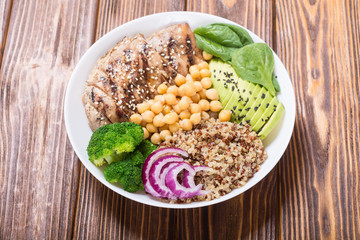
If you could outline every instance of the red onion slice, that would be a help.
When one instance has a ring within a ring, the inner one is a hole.
[[[179,154],[179,155],[184,157],[188,157],[188,153],[185,151],[181,149],[177,148],[160,148],[149,155],[147,159],[145,160],[142,171],[142,178],[144,187],[146,191],[147,192],[156,197],[161,197],[161,195],[154,190],[149,181],[149,174],[151,166],[157,158],[163,155],[168,154]]]
[[[192,188],[196,186],[194,180],[194,179],[196,172],[201,171],[208,171],[212,168],[205,166],[193,166],[193,167],[195,170],[195,172],[191,172],[191,174],[189,171],[185,171],[183,178],[183,184],[185,187]],[[207,193],[207,191],[201,190],[199,193],[199,195],[203,195]]]
[[[191,188],[195,187],[194,177],[196,173],[196,171],[191,172],[187,171],[185,171],[183,178],[183,183],[182,183],[184,187]]]
[[[163,185],[167,185],[165,183],[165,180],[166,176],[170,169],[176,166],[178,166],[176,165],[180,163],[177,162],[173,162],[175,163],[167,163],[161,170],[159,178],[160,176],[160,181]]]
[[[170,163],[174,163],[178,164],[183,162],[184,161],[182,157],[175,155],[166,155],[157,159],[152,165],[149,172],[149,181],[154,190],[164,198],[175,199],[176,199],[176,197],[173,193],[165,184],[165,182],[161,182],[160,179],[160,175],[165,165]]]
[[[177,175],[184,169],[195,175],[195,169],[189,164],[185,162],[178,164],[170,169],[166,175],[165,179],[165,183],[170,189],[174,194],[176,196],[181,199],[182,198],[190,198],[195,196],[198,195],[201,190],[203,184],[199,184],[191,188],[187,188],[179,183],[177,179]]]

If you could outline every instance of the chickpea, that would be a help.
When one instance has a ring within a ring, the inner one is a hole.
[[[160,94],[165,94],[167,91],[168,87],[164,84],[160,84],[157,89],[157,92]]]
[[[176,96],[178,95],[178,87],[176,86],[169,86],[167,90],[167,93],[171,93]]]
[[[148,133],[153,133],[157,132],[158,128],[157,130],[157,126],[156,128],[152,123],[148,123],[146,126],[146,129],[150,132]]]
[[[144,121],[148,123],[152,122],[155,115],[152,111],[148,110],[143,113],[141,115]]]
[[[202,82],[197,81],[193,83],[194,87],[196,92],[200,92],[203,88],[202,84],[200,83]]]
[[[189,71],[190,74],[193,79],[195,80],[200,78],[200,73],[199,69],[197,65],[192,65],[194,66],[190,66]]]
[[[165,101],[168,105],[172,105],[176,104],[177,100],[175,95],[170,93],[168,94],[166,94],[165,97]]]
[[[156,115],[153,120],[153,125],[156,127],[161,127],[165,125],[165,122],[164,124],[163,119],[164,115],[161,113],[157,115]]]
[[[223,110],[219,113],[219,117],[220,121],[224,122],[229,121],[230,121],[231,115],[231,111],[227,110]]]
[[[178,96],[182,97],[185,96],[185,84],[184,84],[180,86],[178,90]]]
[[[198,93],[196,94],[195,95],[191,97],[192,102],[197,103],[201,100],[199,99],[201,99],[199,94]]]
[[[180,99],[182,100],[189,101],[187,102],[192,103],[192,99],[191,98],[187,96],[184,96]]]
[[[170,113],[165,115],[163,119],[163,122],[167,124],[173,124],[178,121],[178,114],[174,112],[172,112]]]
[[[201,84],[204,89],[207,89],[211,87],[212,83],[212,82],[211,78],[207,77],[206,77],[201,80]]]
[[[172,109],[171,106],[167,105],[166,104],[163,108],[163,112],[162,110],[163,115],[165,115],[171,112]]]
[[[189,119],[191,115],[192,114],[188,111],[190,110],[185,109],[187,110],[182,111],[179,116],[181,117],[179,118],[183,120],[184,119]]]
[[[175,104],[177,105],[173,105],[172,107],[174,111],[178,114],[182,111],[182,110],[179,105],[180,104]]]
[[[203,89],[199,92],[198,92],[200,96],[201,99],[207,99],[206,95],[206,91],[207,90]]]
[[[208,60],[207,61],[212,59],[213,55],[210,54],[204,51],[202,53],[204,60]]]
[[[184,87],[184,95],[187,96],[191,97],[192,96],[196,94],[196,92],[194,84],[190,82],[189,82],[185,84],[180,87]]]
[[[210,110],[213,112],[217,112],[221,110],[222,106],[220,102],[218,101],[211,101],[210,104]]]
[[[149,131],[144,127],[143,126],[144,135],[144,139],[147,139],[150,135]]]
[[[166,137],[171,136],[171,132],[168,130],[164,130],[160,132],[160,136],[163,141],[164,139],[165,141]]]
[[[175,78],[175,82],[177,86],[180,86],[184,84],[185,82],[186,84],[186,79],[183,75],[179,74],[177,74],[177,76]]]
[[[179,130],[180,126],[178,122],[175,123],[170,125],[169,124],[169,129],[171,132],[175,132]]]
[[[143,102],[145,103],[141,103],[137,105],[138,112],[141,114],[150,109],[150,104],[147,102]]]
[[[160,102],[155,102],[151,107],[151,111],[155,113],[156,114],[158,114],[163,111],[163,104],[159,101]]]
[[[211,117],[210,116],[207,112],[203,111],[201,114],[202,119],[206,121],[207,120]]]
[[[133,122],[137,124],[141,124],[142,120],[142,116],[139,114],[133,114],[130,118],[130,122]]]
[[[201,78],[208,77],[212,76],[211,75],[211,73],[209,69],[202,69],[201,68],[200,73]]]
[[[194,113],[196,114],[192,114],[190,117],[190,121],[193,122],[191,123],[195,125],[200,123],[201,119],[201,113]]]
[[[191,114],[198,113],[200,113],[202,109],[199,104],[193,103],[194,104],[190,104],[190,110]]]
[[[193,82],[194,80],[189,73],[188,75],[187,73],[186,80],[188,82]]]
[[[152,104],[153,105],[155,101],[152,99],[150,101],[149,99],[147,103],[149,104],[149,110]]]
[[[203,99],[201,100],[200,100],[198,104],[199,104],[199,105],[203,111],[208,111],[210,108],[210,104],[207,100]]]
[[[218,100],[218,93],[216,89],[209,89],[207,90],[206,91],[206,97],[211,100]]]
[[[164,126],[158,128],[158,129],[160,132],[164,130],[169,130],[169,125],[168,124],[164,124]]]
[[[165,97],[161,95],[157,95],[156,97],[155,95],[154,102],[152,105],[157,102],[161,102],[163,105],[165,102]]]
[[[205,61],[203,61],[198,64],[198,68],[201,70],[202,69],[209,69],[209,64]]]
[[[151,139],[150,139],[153,144],[157,144],[157,145],[161,143],[161,137],[159,133],[154,133],[151,137]]]
[[[178,105],[181,111],[189,108],[190,104],[190,101],[189,101],[185,99],[181,99],[177,105],[177,107]]]
[[[181,120],[180,123],[180,128],[181,128],[186,131],[191,130],[192,128],[192,122],[188,119],[183,119],[185,120]]]

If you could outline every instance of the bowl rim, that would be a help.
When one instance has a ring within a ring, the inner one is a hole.
[[[280,62],[280,68],[285,79],[289,81],[287,83],[291,88],[291,92],[289,93],[292,97],[291,101],[293,106],[292,109],[286,109],[286,114],[290,113],[288,120],[288,133],[282,141],[285,142],[276,154],[275,159],[264,172],[262,170],[262,176],[249,183],[252,178],[243,186],[219,198],[210,201],[206,201],[178,204],[173,204],[161,201],[151,197],[152,200],[145,201],[138,198],[137,195],[145,195],[145,193],[129,193],[115,185],[108,182],[105,179],[98,176],[94,169],[95,166],[89,160],[84,158],[81,150],[76,143],[76,138],[72,124],[72,119],[69,113],[71,109],[71,104],[70,100],[71,96],[71,91],[77,83],[76,77],[86,63],[102,44],[110,41],[112,37],[116,36],[118,41],[125,35],[119,36],[121,37],[115,35],[123,29],[123,28],[130,27],[153,18],[170,17],[181,14],[184,18],[183,22],[188,22],[197,17],[208,19],[212,22],[218,21],[237,25],[248,31],[251,37],[257,42],[264,42],[263,40],[250,30],[232,21],[218,16],[205,13],[182,11],[173,11],[169,12],[163,12],[144,16],[125,23],[117,27],[105,34],[92,45],[82,56],[76,66],[67,85],[64,103],[64,116],[67,133],[71,144],[78,157],[87,170],[100,182],[115,192],[125,197],[140,203],[156,207],[178,209],[182,209],[203,207],[219,203],[238,196],[254,186],[259,182],[265,178],[268,174],[274,168],[281,158],[287,147],[291,138],[293,132],[295,121],[295,114],[296,110],[294,89],[288,73],[283,64],[275,52],[274,53],[275,64]],[[166,23],[158,25],[162,28],[166,26]],[[261,166],[270,159],[268,157]],[[235,191],[241,189],[241,191],[234,194]],[[92,70],[94,65],[90,65]],[[282,119],[283,119],[285,114],[283,114]],[[83,87],[85,86],[85,79]],[[274,141],[276,137],[271,140]],[[177,23],[176,21],[171,24]],[[95,62],[99,59],[97,58]],[[280,86],[282,86],[279,81]]]

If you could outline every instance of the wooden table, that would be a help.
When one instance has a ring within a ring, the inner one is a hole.
[[[0,178],[0,239],[113,239],[278,239],[353,239],[360,238],[360,120],[359,98],[360,94],[360,4],[358,0],[186,0],[122,0],[118,1],[102,0],[77,1],[73,0],[0,0],[0,7]],[[296,95],[296,121],[293,135],[286,151],[276,168],[263,180],[250,190],[240,196],[214,206],[187,210],[173,210],[151,207],[126,199],[106,188],[84,168],[75,154],[67,137],[64,121],[63,106],[66,87],[72,72],[79,59],[96,40],[112,29],[130,20],[157,12],[182,10],[206,12],[230,19],[250,29],[266,41],[280,57],[290,74]]]

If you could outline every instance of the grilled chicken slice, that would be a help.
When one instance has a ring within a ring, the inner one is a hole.
[[[94,130],[103,125],[109,123],[128,121],[130,116],[136,111],[136,105],[155,96],[157,87],[164,82],[174,84],[173,80],[177,73],[169,66],[164,63],[164,59],[147,43],[142,35],[139,34],[132,38],[125,38],[98,61],[96,66],[91,73],[87,82],[87,86],[83,94],[83,102],[86,107],[86,112],[91,129]]]
[[[104,125],[109,123],[116,122],[116,108],[117,110],[116,102],[111,97],[107,95],[102,91],[100,89],[93,86],[87,86],[83,94],[83,101],[91,129],[94,130]]]
[[[89,76],[85,90],[82,97],[90,127],[93,131],[102,126],[110,123],[128,121],[130,116],[137,111],[136,105],[154,97],[158,86],[163,82],[175,85],[174,80],[178,72],[185,76],[188,72],[188,67],[201,61],[202,59],[200,51],[197,47],[194,35],[187,24],[177,24],[152,34],[146,41],[143,35],[138,34],[132,38],[126,37],[121,40],[118,44],[107,52],[103,57],[98,60],[96,65]]]
[[[190,66],[198,63],[203,60],[201,54],[201,52],[197,46],[195,36],[187,23],[172,25],[166,28],[160,30],[156,32],[151,35],[146,39],[150,45],[166,59],[166,63],[168,64],[179,73],[185,76],[188,74],[188,70]]]

